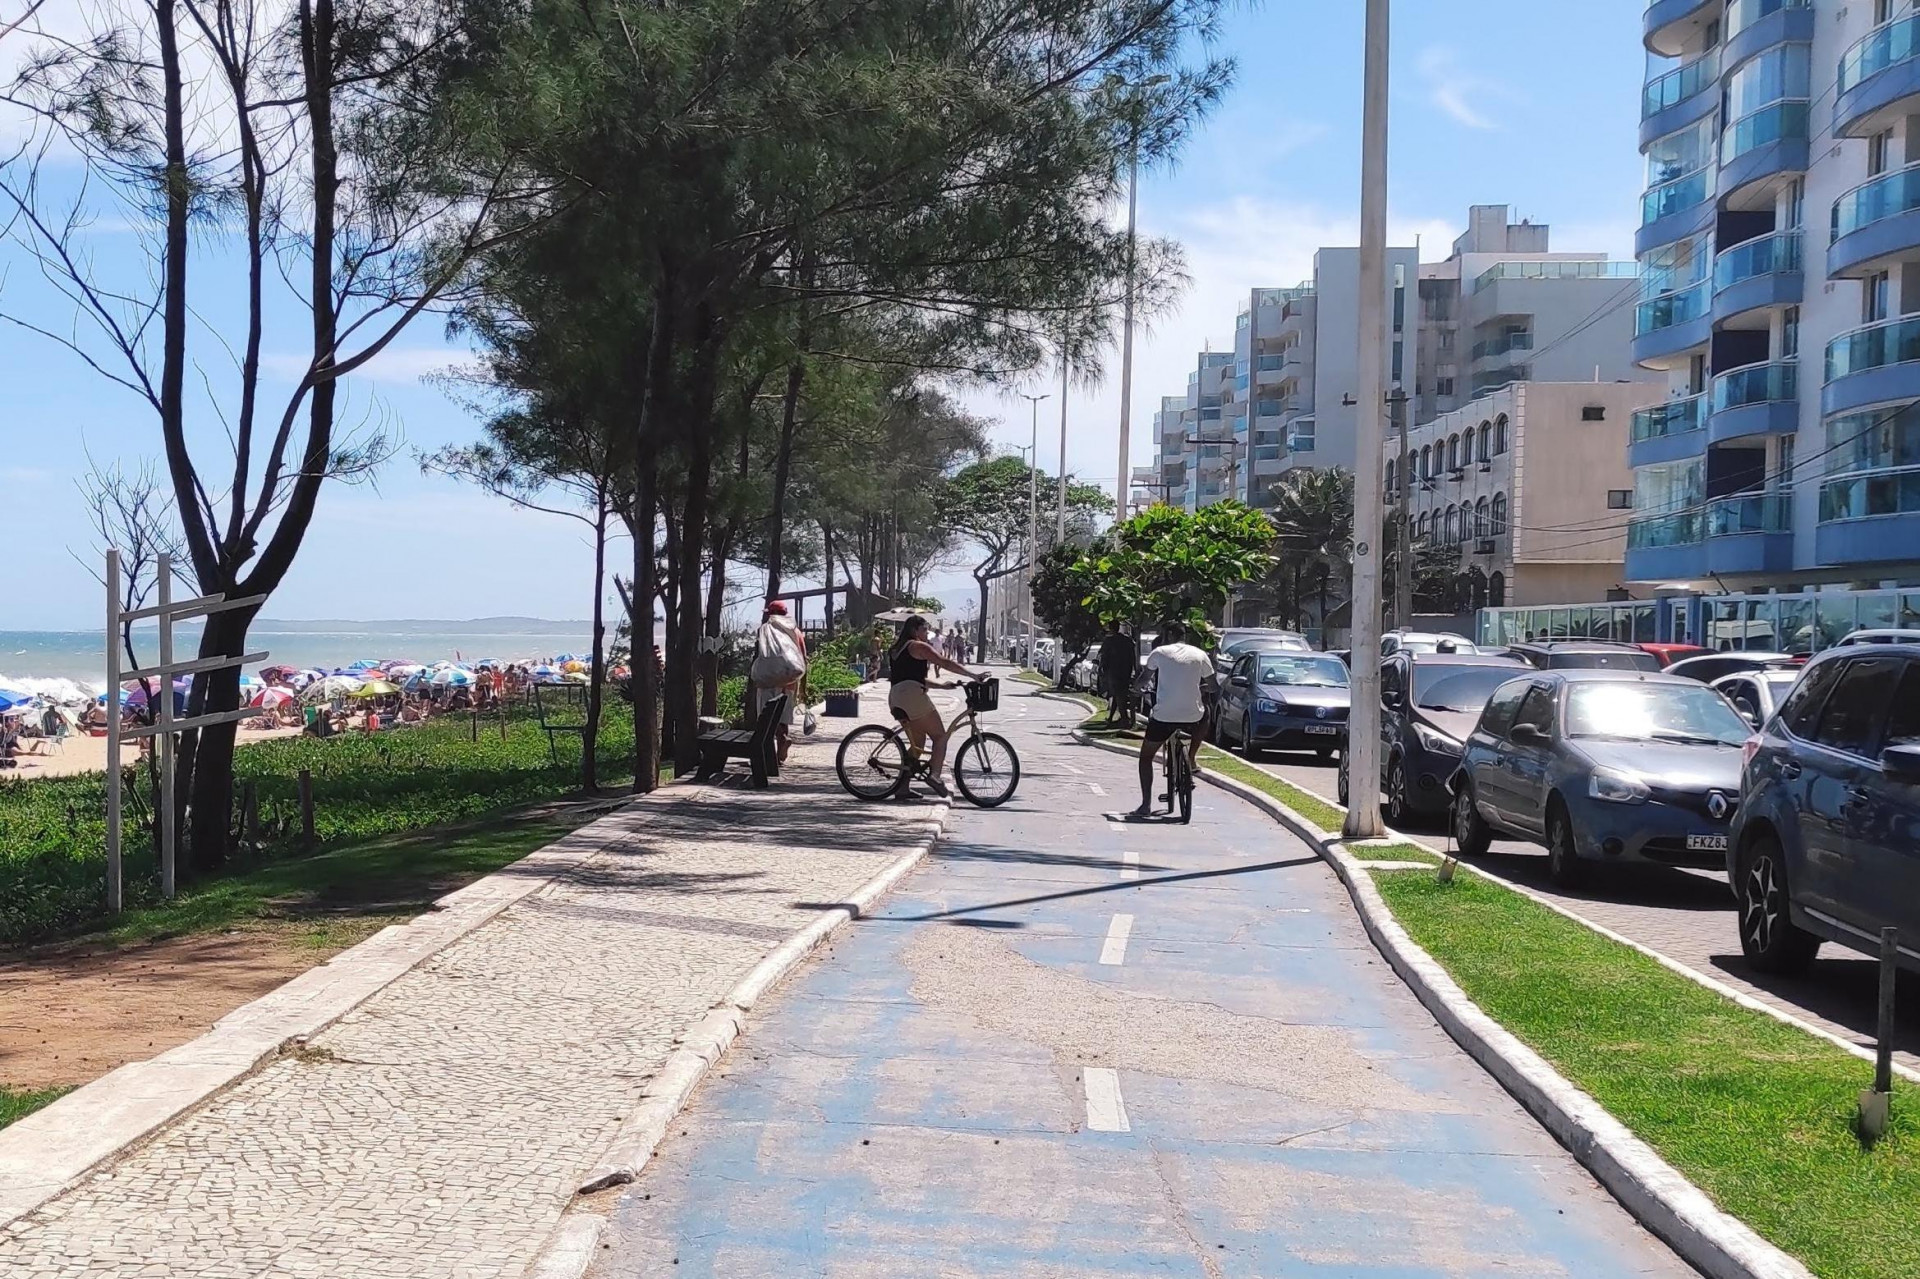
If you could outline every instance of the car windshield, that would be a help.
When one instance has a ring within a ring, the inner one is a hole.
[[[1623,649],[1619,651],[1581,651],[1554,653],[1550,659],[1551,667],[1557,669],[1582,668],[1658,671],[1661,667],[1657,659],[1644,651]]]
[[[1524,673],[1525,668],[1515,665],[1481,666],[1459,665],[1442,665],[1425,668],[1416,666],[1414,676],[1415,704],[1422,709],[1476,713],[1481,710],[1495,689]]]
[[[1565,726],[1572,737],[1603,737],[1740,746],[1753,730],[1719,692],[1705,686],[1597,681],[1573,684],[1568,700]]]
[[[1250,651],[1267,650],[1298,650],[1307,648],[1304,640],[1283,636],[1266,635],[1237,640],[1225,646],[1223,652],[1227,655],[1231,656]]]
[[[1272,654],[1258,658],[1257,682],[1262,685],[1284,685],[1330,687],[1343,687],[1349,683],[1347,668],[1336,657]]]

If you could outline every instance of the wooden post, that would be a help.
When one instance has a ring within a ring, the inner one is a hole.
[[[256,783],[250,779],[243,784],[241,812],[243,839],[257,857],[260,847]]]
[[[315,842],[313,793],[311,771],[302,768],[298,775],[298,789],[301,814],[302,847],[310,851]]]
[[[122,707],[120,697],[120,559],[118,550],[109,549],[106,555],[107,630],[106,638],[107,680],[106,696],[107,798],[107,905],[110,913],[119,913],[123,907],[123,876],[121,842],[122,810],[120,755],[120,734]]]
[[[157,556],[158,649],[162,672],[159,676],[158,746],[160,766],[161,891],[164,899],[173,899],[176,887],[176,834],[175,771],[173,731],[173,676],[171,564],[168,554]]]
[[[478,737],[478,733],[479,713],[477,709],[471,712],[470,721],[470,741],[477,743]]]

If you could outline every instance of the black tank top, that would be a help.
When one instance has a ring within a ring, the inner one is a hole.
[[[925,659],[913,657],[909,651],[910,641],[902,641],[891,651],[890,658],[889,678],[892,683],[913,682],[926,683],[930,663]]]

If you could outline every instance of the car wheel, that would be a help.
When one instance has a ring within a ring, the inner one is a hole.
[[[1549,811],[1546,829],[1548,846],[1549,878],[1557,886],[1567,889],[1578,888],[1586,881],[1588,868],[1578,855],[1573,825],[1565,807],[1556,798]]]
[[[1337,802],[1343,807],[1349,806],[1349,771],[1347,765],[1348,756],[1343,753],[1337,779]]]
[[[1484,855],[1490,848],[1492,830],[1477,811],[1471,782],[1462,780],[1454,799],[1453,830],[1455,841],[1461,854],[1472,857]]]
[[[1789,975],[1806,971],[1820,946],[1820,939],[1792,924],[1789,912],[1789,892],[1783,852],[1777,838],[1769,834],[1756,835],[1742,859],[1738,885],[1740,938],[1743,954],[1757,971]]]
[[[1386,781],[1386,819],[1396,827],[1407,825],[1413,815],[1407,791],[1407,779],[1402,760],[1396,757],[1389,763]]]
[[[1254,746],[1252,732],[1250,714],[1243,718],[1240,725],[1239,742],[1243,757],[1249,760],[1257,759],[1262,752]]]

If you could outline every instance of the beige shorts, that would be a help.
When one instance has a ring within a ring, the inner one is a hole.
[[[754,692],[756,714],[764,710],[776,698],[786,694],[788,699],[779,723],[785,727],[791,728],[795,722],[796,711],[800,700],[798,683],[791,685],[767,688],[755,687]]]
[[[938,718],[938,713],[924,684],[914,681],[891,684],[888,700],[889,709],[904,712],[908,720],[923,720],[929,717]]]

